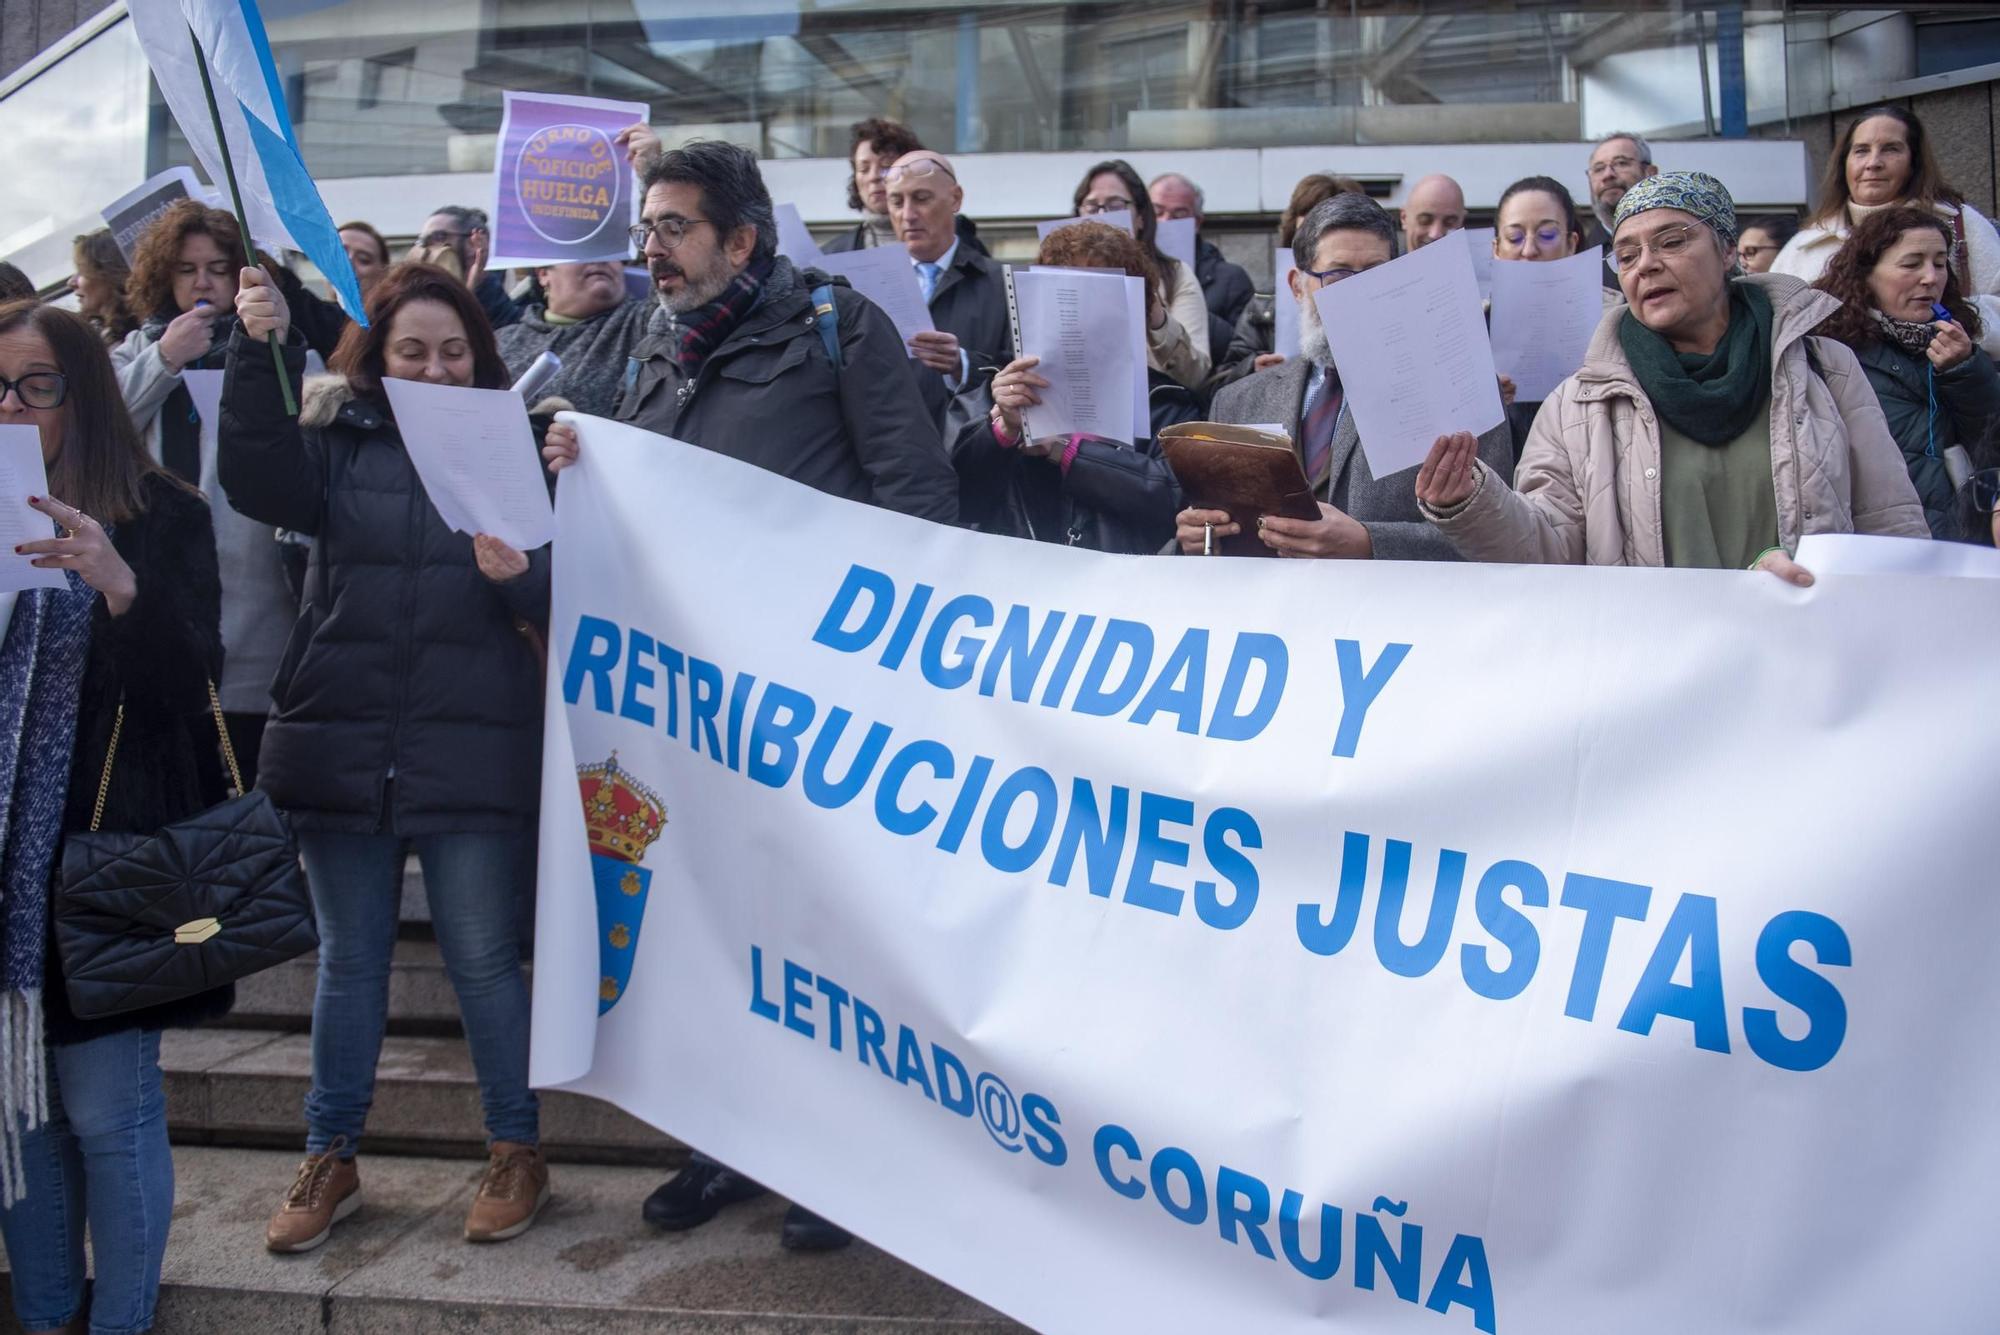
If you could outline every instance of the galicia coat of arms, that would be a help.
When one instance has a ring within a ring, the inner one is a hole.
[[[578,776],[593,870],[600,955],[599,1016],[609,1012],[629,985],[652,872],[641,864],[648,849],[663,831],[667,818],[664,804],[653,791],[619,766],[615,751],[606,762],[578,766]]]

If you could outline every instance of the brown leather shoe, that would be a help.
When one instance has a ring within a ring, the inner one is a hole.
[[[497,1140],[490,1146],[488,1167],[475,1196],[465,1224],[464,1237],[469,1242],[482,1243],[509,1240],[527,1231],[551,1196],[548,1169],[538,1147]]]
[[[266,1236],[267,1249],[279,1253],[299,1253],[310,1251],[325,1241],[334,1225],[352,1214],[360,1205],[358,1170],[354,1157],[339,1157],[349,1142],[340,1136],[321,1154],[308,1156],[302,1163],[280,1209],[271,1217]]]

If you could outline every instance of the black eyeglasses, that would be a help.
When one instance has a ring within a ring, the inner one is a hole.
[[[48,409],[60,406],[66,397],[67,379],[64,374],[55,372],[31,372],[11,382],[0,376],[0,402],[10,393],[15,394],[24,406],[36,409]]]
[[[1363,271],[1349,268],[1335,268],[1323,271],[1317,271],[1301,266],[1295,266],[1298,272],[1314,279],[1324,285],[1331,285]]]
[[[1979,513],[1991,513],[2000,508],[2000,468],[1990,468],[1976,471],[1971,478],[1972,496],[1974,507]]]
[[[651,224],[642,224],[629,229],[628,236],[635,252],[644,252],[650,238],[657,238],[663,250],[672,251],[683,241],[689,228],[711,221],[706,219],[691,219],[668,217]]]
[[[427,233],[419,238],[419,245],[426,247],[447,247],[455,240],[468,239],[473,233],[465,231],[451,231],[441,230]]]

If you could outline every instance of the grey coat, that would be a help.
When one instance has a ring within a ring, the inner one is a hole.
[[[209,499],[222,584],[221,629],[225,653],[218,691],[226,712],[262,714],[270,707],[270,688],[299,606],[285,577],[275,528],[245,516],[229,504],[218,479],[216,430],[201,431],[199,487]],[[167,370],[155,334],[149,327],[133,331],[111,354],[128,410],[156,461],[162,461],[162,415],[174,390],[183,386],[182,373]]]
[[[641,339],[670,322],[656,300],[649,297],[630,299],[611,310],[573,324],[557,325],[547,322],[545,305],[530,305],[523,310],[519,322],[498,330],[499,347],[511,377],[518,379],[542,351],[552,351],[562,360],[562,368],[538,395],[565,398],[580,412],[605,418],[613,415],[620,397],[629,357]]]
[[[1426,560],[1459,560],[1450,543],[1419,512],[1414,490],[1417,468],[1411,467],[1377,480],[1371,472],[1351,413],[1342,411],[1335,433],[1327,494],[1320,496],[1368,529],[1375,559]],[[1304,358],[1295,358],[1226,386],[1215,394],[1210,415],[1215,422],[1240,425],[1279,424],[1299,445],[1304,398],[1313,365]],[[1503,477],[1510,475],[1513,460],[1511,438],[1505,422],[1479,436],[1478,455]]]

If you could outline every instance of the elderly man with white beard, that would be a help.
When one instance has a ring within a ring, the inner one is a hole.
[[[1298,225],[1293,248],[1299,266],[1290,276],[1291,296],[1298,303],[1301,356],[1260,371],[1217,392],[1209,416],[1218,423],[1279,426],[1288,433],[1319,504],[1319,520],[1298,520],[1272,516],[1257,521],[1257,535],[1276,555],[1298,558],[1457,560],[1453,547],[1419,512],[1414,489],[1417,468],[1411,467],[1379,479],[1371,473],[1313,297],[1321,288],[1390,261],[1396,254],[1396,227],[1390,216],[1365,195],[1343,192],[1315,206]],[[1222,511],[1190,508],[1177,515],[1177,540],[1182,553],[1201,554],[1209,541],[1242,532],[1242,522]],[[1511,474],[1512,454],[1509,430],[1504,423],[1478,437],[1477,454],[1504,478]]]

